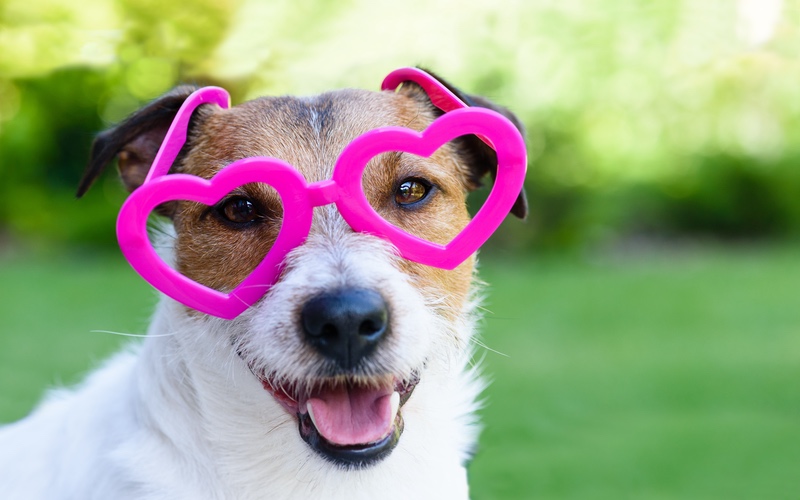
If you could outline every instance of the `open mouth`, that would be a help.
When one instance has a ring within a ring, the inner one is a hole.
[[[324,457],[341,465],[362,467],[376,463],[389,455],[396,446],[403,431],[402,408],[420,380],[416,375],[407,380],[389,376],[365,378],[343,376],[331,378],[322,378],[303,383],[279,382],[262,373],[257,375],[263,386],[288,412],[297,418],[300,435],[305,442]]]

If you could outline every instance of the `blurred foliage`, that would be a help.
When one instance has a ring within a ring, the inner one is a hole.
[[[201,0],[190,4],[169,0],[2,0],[0,14],[0,233],[42,245],[70,242],[113,244],[113,219],[124,194],[109,174],[78,204],[72,196],[94,134],[179,82],[217,83],[230,89],[236,102],[263,94],[305,94],[348,85],[376,89],[383,75],[395,67],[419,63],[438,72],[466,91],[483,94],[513,109],[526,122],[531,164],[527,186],[531,210],[529,225],[507,224],[497,240],[526,248],[559,248],[597,244],[637,235],[742,238],[778,238],[800,234],[800,101],[796,87],[800,77],[800,10],[796,3],[777,0],[652,1],[614,0],[502,0],[495,2],[436,0],[408,0],[400,4],[361,0],[323,1]]]

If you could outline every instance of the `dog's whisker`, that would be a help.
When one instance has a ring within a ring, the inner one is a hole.
[[[283,384],[282,383],[279,387],[280,391],[286,396],[293,399],[296,396],[291,395],[285,388]]]
[[[480,311],[486,315],[489,315],[494,316],[495,314],[492,310],[480,304],[474,304],[473,306],[476,310]]]
[[[469,341],[481,348],[494,353],[500,355],[504,357],[510,358],[511,356],[500,351],[494,349],[490,347],[478,339],[473,337]]]
[[[474,359],[478,353],[474,348],[469,358],[469,362],[471,370],[480,370],[480,368],[483,364],[487,355],[486,350],[480,351],[480,355],[478,359]]]
[[[279,431],[283,426],[289,425],[293,426],[294,422],[292,418],[287,415],[287,418],[282,419],[278,421],[275,425],[267,429],[266,432],[267,435],[271,434],[271,433]]]
[[[176,333],[154,334],[139,334],[123,332],[119,332],[107,330],[90,330],[90,333],[100,333],[113,335],[118,336],[140,338],[153,337],[153,338],[174,336]]]

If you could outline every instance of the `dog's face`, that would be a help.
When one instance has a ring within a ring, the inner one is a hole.
[[[472,258],[450,272],[403,260],[384,239],[352,231],[332,204],[315,210],[311,231],[305,243],[288,254],[280,279],[259,302],[233,321],[218,320],[184,307],[180,312],[190,320],[224,322],[224,337],[215,348],[229,350],[249,371],[271,401],[285,410],[304,441],[327,459],[350,466],[369,465],[387,456],[400,441],[404,425],[402,409],[431,366],[445,365],[468,350],[470,330],[462,327],[470,315],[470,294],[474,264]],[[310,182],[328,179],[339,154],[350,141],[369,130],[394,125],[423,131],[439,114],[421,90],[410,84],[399,92],[337,91],[310,98],[262,98],[225,110],[209,105],[199,108],[192,120],[189,138],[173,170],[209,179],[237,159],[259,156],[279,157],[292,165]],[[387,153],[374,158],[366,167],[362,183],[369,202],[384,219],[405,230],[432,242],[448,243],[469,223],[465,197],[493,167],[492,152],[472,136],[447,143],[428,158],[401,153]],[[188,201],[172,202],[161,210],[175,224],[171,258],[179,271],[193,280],[220,291],[231,291],[257,266],[277,238],[283,212],[278,194],[267,185],[249,184],[236,189],[211,207]],[[171,117],[191,89],[179,88],[99,137],[83,189],[113,156],[118,155],[121,174],[130,190],[141,184]],[[522,194],[513,212],[521,217],[525,214]]]

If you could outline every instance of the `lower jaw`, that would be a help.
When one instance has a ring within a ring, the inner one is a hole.
[[[398,443],[404,427],[402,416],[398,413],[393,426],[389,434],[380,440],[373,443],[354,445],[338,445],[329,441],[319,434],[308,414],[302,414],[298,416],[300,436],[310,447],[324,458],[340,466],[348,468],[363,468],[375,465],[390,455]]]

